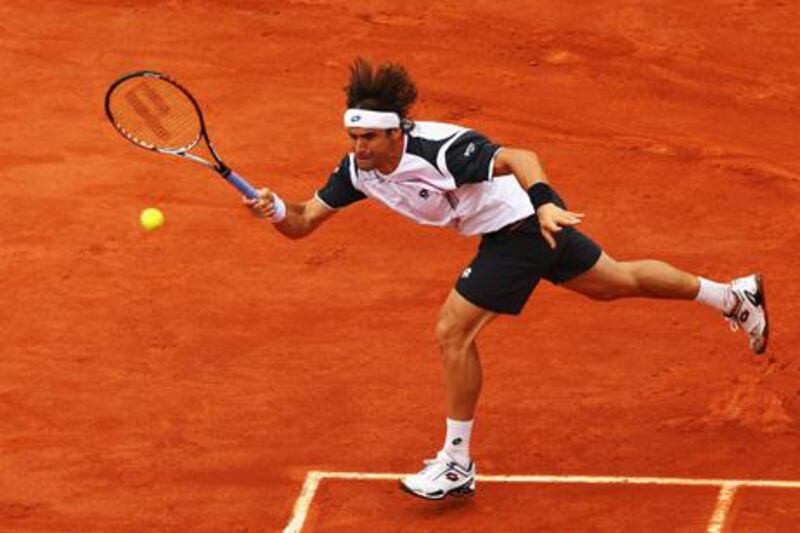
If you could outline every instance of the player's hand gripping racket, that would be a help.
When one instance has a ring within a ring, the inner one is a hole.
[[[196,101],[186,89],[163,74],[152,71],[137,71],[123,76],[111,85],[106,95],[105,104],[106,113],[114,126],[125,138],[140,147],[154,151],[184,157],[200,163],[214,170],[250,199],[257,198],[257,190],[243,178],[226,166],[216,153],[208,137],[202,113]]]

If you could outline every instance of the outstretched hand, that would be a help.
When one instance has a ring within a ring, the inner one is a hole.
[[[555,233],[560,232],[564,226],[574,226],[580,223],[585,215],[581,213],[577,213],[565,210],[553,203],[548,203],[539,207],[536,211],[540,227],[540,232],[551,248],[556,249],[556,244]]]
[[[276,210],[274,198],[275,198],[274,194],[269,188],[262,188],[257,190],[258,196],[252,199],[243,196],[243,204],[250,209],[253,214],[259,218],[268,218],[275,214]]]

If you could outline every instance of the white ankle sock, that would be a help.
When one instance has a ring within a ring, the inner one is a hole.
[[[463,467],[469,467],[471,461],[469,450],[471,433],[474,420],[466,421],[454,420],[447,418],[447,433],[443,451]]]
[[[730,313],[737,302],[729,284],[718,283],[699,276],[700,288],[695,300],[710,306],[724,313]]]

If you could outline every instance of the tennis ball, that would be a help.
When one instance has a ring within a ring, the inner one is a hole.
[[[156,208],[147,208],[142,211],[140,215],[140,223],[143,228],[148,231],[152,231],[157,229],[163,225],[165,221],[165,218],[162,212]]]

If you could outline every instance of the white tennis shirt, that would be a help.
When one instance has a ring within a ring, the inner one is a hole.
[[[513,174],[493,176],[494,158],[502,148],[475,131],[449,124],[432,122],[415,122],[414,128],[405,134],[404,151],[399,165],[392,173],[385,175],[375,170],[365,171],[357,168],[354,152],[347,154],[331,175],[324,187],[317,192],[316,197],[331,209],[338,209],[368,197],[380,201],[391,209],[421,224],[443,227],[452,227],[465,236],[489,233],[535,213],[526,191],[519,184]]]

